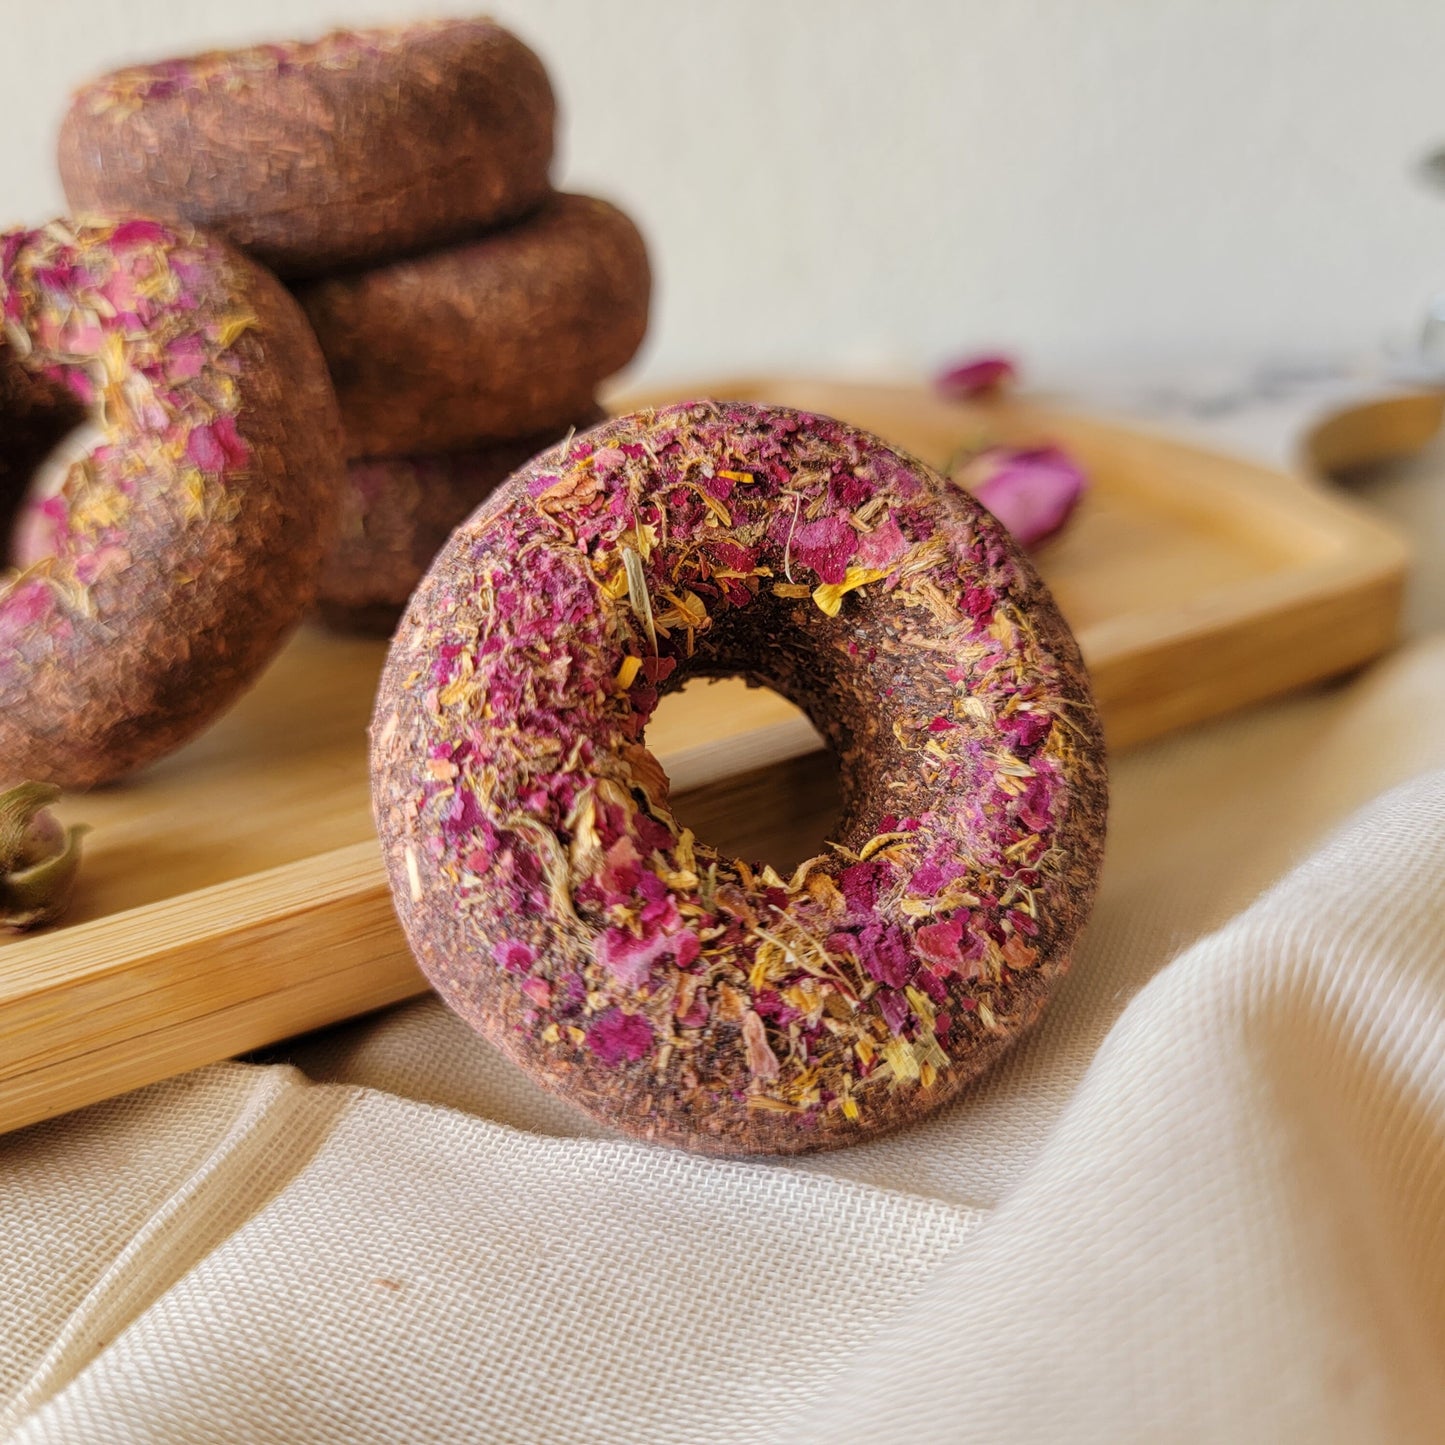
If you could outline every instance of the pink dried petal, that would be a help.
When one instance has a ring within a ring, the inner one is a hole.
[[[767,1039],[765,1025],[758,1013],[748,1009],[743,1018],[742,1032],[749,1072],[754,1078],[771,1079],[776,1078],[780,1071],[779,1061]]]
[[[1000,521],[1023,547],[1034,547],[1060,530],[1075,509],[1088,483],[1082,469],[1059,447],[1047,446],[1020,450],[997,448],[983,454],[971,463],[969,471],[985,470],[985,479],[971,486],[975,496]]]
[[[530,946],[523,942],[515,940],[505,940],[494,947],[494,963],[511,972],[526,973],[532,966],[535,961],[535,952]]]
[[[1052,827],[1054,822],[1055,800],[1061,790],[1056,779],[1052,773],[1040,771],[1029,783],[1016,804],[1017,817],[1033,831],[1042,832]]]
[[[637,1061],[649,1052],[653,1043],[653,1030],[648,1020],[640,1015],[624,1013],[620,1008],[613,1007],[601,1014],[586,1033],[586,1041],[589,1048],[604,1065],[615,1067],[624,1061]]]
[[[187,441],[187,452],[190,458],[203,472],[218,472],[224,467],[225,453],[211,426],[205,425],[194,428]]]
[[[890,567],[905,553],[909,544],[891,513],[874,531],[863,535],[857,539],[856,558],[858,565],[866,568],[881,569]]]
[[[944,981],[929,967],[920,967],[915,978],[916,985],[936,1004],[941,1005],[947,1002],[948,992]]]
[[[1038,745],[1051,731],[1054,720],[1052,713],[1040,711],[1021,711],[1002,720],[1000,724],[1001,729],[1017,748],[1030,749]]]
[[[211,425],[211,431],[227,465],[237,467],[244,465],[249,456],[249,448],[239,433],[235,416],[227,413],[218,417]]]
[[[884,864],[876,862],[866,862],[848,866],[838,876],[838,884],[851,910],[863,913],[869,912],[876,906],[879,888],[886,876],[887,870]]]
[[[931,859],[922,864],[912,875],[908,884],[910,892],[920,897],[939,892],[950,882],[965,875],[967,868],[962,860],[955,858]]]
[[[878,991],[877,998],[880,1011],[891,1033],[896,1036],[901,1035],[909,1016],[910,1011],[908,1002],[904,994],[893,989],[883,988]]]
[[[1017,381],[1018,372],[1015,363],[1008,357],[1001,354],[986,354],[967,359],[949,366],[935,377],[935,387],[940,394],[950,399],[966,399],[994,394]]]
[[[823,583],[839,584],[845,580],[848,566],[859,541],[858,534],[843,517],[823,517],[800,527],[795,532],[791,546],[792,560],[815,571]]]
[[[111,575],[125,570],[131,565],[132,557],[130,550],[116,543],[107,543],[76,558],[75,569],[77,580],[84,586],[94,586],[104,575]]]
[[[528,977],[521,985],[522,991],[533,1003],[542,1008],[550,1007],[552,999],[552,992],[551,985],[544,979],[537,977]]]
[[[709,538],[704,545],[710,560],[715,568],[744,573],[751,572],[756,564],[756,555],[744,547],[726,538]]]
[[[960,945],[963,933],[964,919],[960,914],[945,921],[930,923],[919,929],[915,936],[915,944],[919,953],[941,968],[945,973],[956,969],[961,961]]]
[[[861,930],[855,952],[868,974],[875,980],[894,988],[902,988],[909,982],[916,965],[904,935],[896,927],[873,925]]]
[[[37,626],[41,620],[56,610],[56,595],[45,581],[38,580],[13,585],[8,593],[0,595],[0,641],[7,641],[27,629]]]
[[[654,963],[671,951],[672,940],[662,934],[641,938],[636,937],[624,929],[611,928],[601,935],[594,946],[597,960],[620,986],[634,990],[647,982]]]
[[[154,221],[143,219],[128,219],[120,222],[110,236],[110,245],[117,249],[138,245],[165,245],[173,240],[172,234],[162,225]]]
[[[204,345],[199,335],[192,334],[175,339],[169,347],[166,359],[166,375],[173,382],[183,382],[193,379],[200,374],[205,364],[206,354]]]

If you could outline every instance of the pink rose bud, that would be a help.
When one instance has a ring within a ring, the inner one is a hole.
[[[1016,382],[1018,373],[1016,365],[1009,357],[999,354],[976,356],[952,365],[938,374],[935,379],[935,387],[940,394],[949,399],[960,400],[993,395]]]
[[[1025,548],[1031,548],[1057,533],[1069,518],[1086,488],[1087,480],[1079,465],[1056,445],[1029,449],[991,448],[972,459],[959,478]]]

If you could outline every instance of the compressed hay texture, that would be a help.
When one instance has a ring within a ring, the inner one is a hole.
[[[334,399],[316,343],[292,299],[269,274],[212,237],[147,220],[68,222],[0,235],[0,402],[23,419],[20,457],[31,464],[58,416],[87,422],[52,490],[31,504],[20,529],[23,550],[0,575],[0,776],[23,776],[75,787],[104,782],[144,765],[185,742],[224,709],[269,660],[311,601],[321,561],[330,547],[344,471]],[[4,472],[5,509],[13,515],[26,474],[13,464]],[[0,417],[6,460],[12,456],[6,417]]]
[[[630,361],[646,333],[651,280],[645,246],[632,221],[607,202],[577,195],[558,195],[533,217],[510,228],[454,248],[305,286],[298,291],[331,368],[352,456],[377,456],[460,450],[488,441],[552,430],[556,435],[591,405],[598,383]]]
[[[335,630],[390,637],[414,589],[452,531],[518,467],[562,438],[554,431],[497,443],[473,451],[426,456],[364,459],[349,464],[338,539],[322,571],[316,602],[323,618]],[[604,413],[594,409],[567,430],[581,432],[602,419]]]
[[[617,419],[532,461],[455,533],[408,607],[385,668],[372,726],[373,800],[397,908],[417,959],[446,1002],[547,1086],[625,1132],[710,1152],[799,1152],[859,1141],[935,1110],[991,1065],[1038,1016],[1090,910],[1101,860],[1108,789],[1100,728],[1078,649],[1040,579],[1001,526],[954,484],[867,434],[819,416],[741,404],[694,403]],[[691,677],[726,674],[773,687],[805,708],[841,762],[844,813],[835,842],[789,876],[717,853],[672,816],[666,778],[643,735],[659,696]]]
[[[461,20],[331,34],[316,42],[267,45],[123,69],[79,90],[62,125],[58,160],[67,195],[74,210],[133,211],[211,228],[285,276],[315,275],[444,243],[524,215],[545,199],[552,154],[556,103],[539,58],[511,34],[488,20]]]

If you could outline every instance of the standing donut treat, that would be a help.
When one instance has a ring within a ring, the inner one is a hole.
[[[536,215],[517,225],[452,248],[312,283],[297,290],[332,372],[351,454],[369,456],[446,451],[556,428],[557,434],[592,405],[597,385],[631,360],[646,332],[651,280],[645,245],[634,224],[605,201],[578,195],[557,195]]]
[[[385,668],[372,729],[373,802],[399,914],[421,966],[451,1006],[545,1085],[626,1132],[711,1152],[794,1152],[848,1144],[920,1117],[956,1095],[1037,1018],[1091,908],[1102,850],[1107,786],[1100,731],[1077,647],[1039,579],[1000,526],[969,496],[873,437],[823,417],[746,405],[697,403],[617,419],[532,461],[456,532],[413,598]],[[719,854],[672,816],[666,778],[643,737],[659,695],[691,677],[726,674],[772,686],[805,708],[841,761],[844,814],[835,843],[787,877]]]
[[[322,557],[328,549],[343,477],[335,400],[313,337],[290,297],[270,276],[215,239],[148,220],[66,223],[0,235],[0,408],[9,402],[24,424],[13,445],[0,415],[0,446],[25,464],[0,467],[0,518],[14,515],[48,415],[84,428],[70,438],[48,489],[24,510],[0,580],[0,773],[80,786],[103,782],[142,766],[187,741],[229,704],[269,660],[310,603]]]
[[[316,42],[267,45],[124,69],[103,77],[78,92],[61,129],[58,159],[67,195],[74,210],[135,211],[210,227],[285,276],[311,275],[447,242],[524,215],[547,195],[556,108],[547,74],[533,51],[489,20],[454,20],[329,35]]]

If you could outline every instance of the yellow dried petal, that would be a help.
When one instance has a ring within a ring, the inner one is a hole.
[[[749,985],[752,992],[756,993],[767,987],[774,972],[782,972],[782,966],[787,962],[785,952],[774,942],[767,940],[758,947],[749,976]]]
[[[849,566],[844,579],[841,583],[820,584],[811,594],[815,603],[827,616],[835,616],[839,613],[843,596],[856,589],[887,577],[891,569],[866,568]]]
[[[799,1106],[765,1095],[751,1095],[747,1101],[747,1107],[754,1110],[781,1113],[795,1113],[800,1112]]]
[[[107,380],[113,382],[122,378],[127,372],[125,345],[124,338],[117,332],[109,332],[103,339],[98,358],[101,369]]]
[[[730,511],[722,502],[700,487],[694,487],[713,516],[725,527],[732,527],[732,519]]]
[[[909,839],[914,835],[907,832],[897,831],[878,835],[869,840],[860,851],[858,855],[860,861],[866,862],[883,849],[893,843]]]
[[[781,583],[775,583],[771,589],[774,595],[784,598],[794,598],[799,599],[808,597],[811,591],[809,587],[803,584]]]
[[[632,548],[637,551],[645,562],[650,560],[654,549],[658,541],[658,529],[652,522],[634,526],[621,534],[618,539],[619,545]]]
[[[918,988],[912,985],[907,985],[905,991],[911,1007],[920,1021],[921,1026],[931,1033],[934,1028],[936,1016],[932,1000]]]
[[[807,877],[806,886],[809,897],[822,908],[831,913],[842,912],[846,906],[846,899],[828,874],[818,873]]]
[[[988,633],[1005,648],[1012,650],[1016,644],[1017,632],[1012,620],[1003,608],[999,608],[990,623]]]
[[[223,320],[219,326],[218,343],[221,348],[229,348],[241,335],[250,330],[259,328],[259,321],[256,316],[245,313],[238,313]]]
[[[627,655],[623,659],[618,669],[615,680],[621,689],[629,689],[642,669],[642,659],[634,655]],[[624,575],[624,591],[625,589],[625,573]]]
[[[685,627],[701,628],[710,620],[704,601],[691,590],[685,590],[681,596],[670,590],[664,590],[663,594],[676,610],[677,618]]]
[[[882,1047],[884,1058],[891,1067],[896,1079],[917,1079],[920,1074],[920,1067],[912,1046],[908,1041],[901,1038],[894,1037],[889,1039]]]
[[[567,817],[566,824],[572,835],[568,851],[570,864],[575,876],[579,878],[589,877],[601,862],[604,851],[596,824],[596,793],[590,789],[583,793]]]
[[[444,707],[450,707],[467,700],[473,695],[475,688],[470,679],[464,677],[456,680],[449,684],[438,693],[438,703]]]

